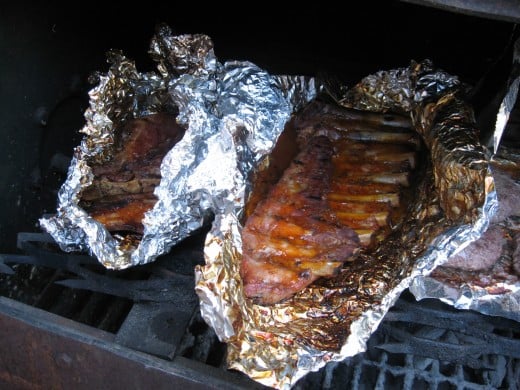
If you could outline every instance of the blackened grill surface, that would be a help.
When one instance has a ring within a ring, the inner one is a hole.
[[[21,233],[19,237],[18,244],[21,250],[26,250],[26,255],[0,255],[0,261],[7,267],[12,266],[13,275],[0,275],[0,294],[38,308],[102,330],[114,333],[118,330],[132,306],[133,302],[128,298],[82,289],[73,289],[65,287],[59,284],[62,280],[76,276],[67,266],[67,260],[70,256],[57,252],[48,235],[31,233],[25,234]],[[79,254],[74,260],[84,260],[89,257]],[[99,270],[98,266],[89,258],[88,263],[95,266]]]
[[[459,311],[437,300],[428,300],[417,302],[406,290],[387,315],[378,329],[369,340],[367,352],[355,356],[342,362],[329,364],[316,373],[312,373],[298,382],[293,389],[302,390],[317,388],[331,389],[365,389],[369,388],[388,389],[518,389],[520,385],[520,323],[502,318],[485,316],[479,313],[468,311]]]
[[[177,247],[167,257],[139,269],[137,273],[128,273],[125,277],[109,272],[101,276],[114,280],[114,287],[107,283],[104,292],[101,284],[95,282],[98,273],[84,274],[82,289],[73,289],[55,284],[65,277],[70,281],[78,280],[71,267],[67,270],[28,264],[12,265],[17,262],[29,262],[39,246],[38,256],[46,256],[42,245],[47,239],[46,235],[22,234],[19,244],[33,255],[2,255],[3,262],[14,270],[14,275],[4,276],[2,285],[9,285],[11,293],[17,292],[17,298],[25,296],[27,302],[37,307],[114,334],[113,343],[148,355],[152,359],[174,362],[179,358],[195,362],[195,371],[207,376],[206,367],[218,368],[227,379],[240,386],[260,386],[252,382],[244,375],[226,370],[226,345],[220,342],[212,329],[207,326],[201,317],[193,288],[186,292],[184,301],[174,302],[163,298],[171,297],[164,284],[153,281],[168,280],[173,275],[193,272],[193,262],[202,262],[201,248],[204,232]],[[317,388],[330,389],[354,388],[447,389],[459,389],[520,388],[520,323],[505,319],[486,316],[475,312],[457,310],[437,300],[416,301],[406,290],[369,340],[367,351],[341,362],[330,363],[320,370],[301,379],[293,388],[300,390]],[[26,287],[12,284],[31,277],[39,280],[39,291],[34,284],[29,291],[22,292]],[[125,292],[124,282],[131,289],[139,282],[151,281],[141,293]],[[74,262],[67,256],[47,249],[50,256],[63,256],[63,264]],[[35,262],[51,264],[50,260],[31,260]],[[126,298],[119,297],[106,292],[115,293]]]

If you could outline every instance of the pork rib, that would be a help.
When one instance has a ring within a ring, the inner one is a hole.
[[[116,152],[111,160],[102,164],[92,164],[92,171],[94,175],[93,183],[82,192],[80,204],[92,217],[103,224],[108,231],[129,232],[143,234],[142,220],[145,213],[153,207],[157,200],[153,193],[155,188],[161,181],[160,165],[165,155],[182,137],[184,133],[184,129],[176,123],[175,116],[164,113],[159,113],[142,118],[130,120],[117,134],[115,144]]]
[[[367,251],[376,247],[399,222],[406,202],[402,202],[402,189],[410,186],[411,171],[417,166],[417,151],[421,144],[408,119],[396,116],[348,110],[318,103],[310,105],[293,120],[297,142],[301,151],[284,172],[281,178],[250,213],[242,232],[242,248],[241,275],[246,296],[261,304],[276,303],[303,289],[320,277],[333,277],[346,261],[353,260],[358,249]]]
[[[317,136],[310,141],[306,149],[299,154],[285,171],[281,179],[272,189],[265,200],[259,203],[254,212],[248,219],[242,231],[243,249],[241,268],[241,276],[244,284],[245,294],[259,304],[271,304],[293,295],[322,276],[332,276],[338,271],[344,262],[350,259],[359,247],[359,238],[351,228],[341,225],[327,205],[327,198],[329,178],[332,173],[332,160],[333,148],[330,140],[324,136]]]

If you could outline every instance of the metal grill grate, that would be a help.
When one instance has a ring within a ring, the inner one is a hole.
[[[316,376],[320,379],[312,378],[313,374],[301,381],[294,389],[309,389],[319,387],[325,389],[344,389],[348,383],[348,389],[364,389],[368,388],[383,389],[469,389],[517,389],[519,385],[520,365],[519,360],[500,356],[485,356],[482,360],[491,367],[484,370],[475,370],[463,365],[444,362],[430,358],[418,357],[412,354],[405,354],[400,356],[382,351],[376,359],[369,358],[365,355],[360,359],[352,359],[346,362],[332,363]],[[403,360],[402,364],[396,362],[396,358]]]
[[[330,363],[317,373],[312,373],[298,382],[294,388],[299,390],[319,388],[328,389],[420,389],[438,390],[449,389],[520,389],[520,323],[500,318],[490,317],[470,311],[460,311],[438,301],[430,300],[415,302],[409,293],[405,292],[369,340],[367,352],[341,362]]]

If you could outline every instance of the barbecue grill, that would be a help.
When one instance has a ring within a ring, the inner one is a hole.
[[[202,251],[207,225],[152,263],[122,271],[105,270],[94,258],[82,253],[71,254],[60,251],[55,242],[36,225],[39,217],[55,210],[57,192],[67,173],[73,148],[79,143],[84,111],[88,106],[89,74],[106,68],[105,51],[116,47],[135,60],[139,70],[154,69],[146,51],[156,23],[167,22],[178,33],[204,33],[212,37],[218,58],[248,60],[275,74],[321,75],[349,86],[373,71],[408,66],[410,59],[430,58],[434,63],[473,87],[470,93],[484,141],[489,137],[512,67],[512,47],[519,34],[515,24],[520,20],[520,6],[505,0],[491,10],[479,2],[429,1],[374,3],[352,6],[348,13],[333,12],[330,7],[307,10],[260,10],[235,18],[230,10],[216,9],[181,11],[162,4],[142,4],[142,11],[119,5],[89,3],[83,11],[38,4],[0,4],[0,60],[3,150],[0,154],[0,170],[4,183],[0,216],[0,384],[2,388],[26,389],[53,388],[264,388],[243,374],[225,369],[226,347],[200,317],[194,286],[194,266],[204,262]],[[437,300],[417,300],[406,290],[369,340],[366,352],[307,375],[296,384],[294,389],[338,388],[477,389],[520,387],[520,323],[511,320],[455,309]],[[503,142],[520,149],[518,110],[511,117]]]

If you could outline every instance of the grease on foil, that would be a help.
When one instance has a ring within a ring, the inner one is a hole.
[[[339,361],[365,350],[368,339],[403,290],[409,287],[415,277],[429,274],[449,257],[479,237],[486,229],[497,202],[493,179],[490,172],[488,151],[479,144],[472,111],[461,98],[462,87],[457,78],[437,69],[428,60],[402,69],[380,72],[364,79],[340,100],[343,105],[365,110],[402,112],[410,115],[430,152],[430,164],[417,190],[418,196],[411,208],[411,213],[398,232],[385,240],[375,252],[350,264],[335,279],[305,289],[289,300],[270,306],[254,305],[244,297],[239,272],[241,249],[240,211],[245,204],[230,206],[227,213],[217,214],[205,245],[206,266],[196,268],[196,290],[200,298],[202,316],[215,330],[220,339],[228,343],[228,366],[245,373],[258,382],[276,388],[289,388],[310,371],[316,371],[330,361]]]
[[[211,39],[204,35],[187,35],[173,36],[169,26],[161,25],[152,40],[150,54],[158,64],[158,73],[138,73],[134,63],[117,51],[109,52],[108,59],[111,65],[107,75],[97,74],[99,84],[90,92],[90,108],[85,112],[86,124],[81,131],[87,135],[75,150],[66,181],[59,191],[57,215],[40,219],[41,226],[48,231],[64,251],[89,250],[106,268],[121,269],[150,262],[202,226],[210,214],[238,213],[245,189],[244,177],[254,166],[259,157],[269,152],[294,109],[315,97],[317,89],[314,79],[297,76],[272,76],[252,63],[235,61],[222,64],[217,61]],[[177,121],[186,127],[185,135],[165,156],[161,165],[161,181],[154,193],[158,200],[153,209],[146,213],[143,223],[144,234],[137,247],[129,247],[86,213],[78,204],[81,191],[92,183],[93,175],[87,161],[103,162],[110,158],[116,129],[127,120],[162,111],[171,112],[178,111]]]

